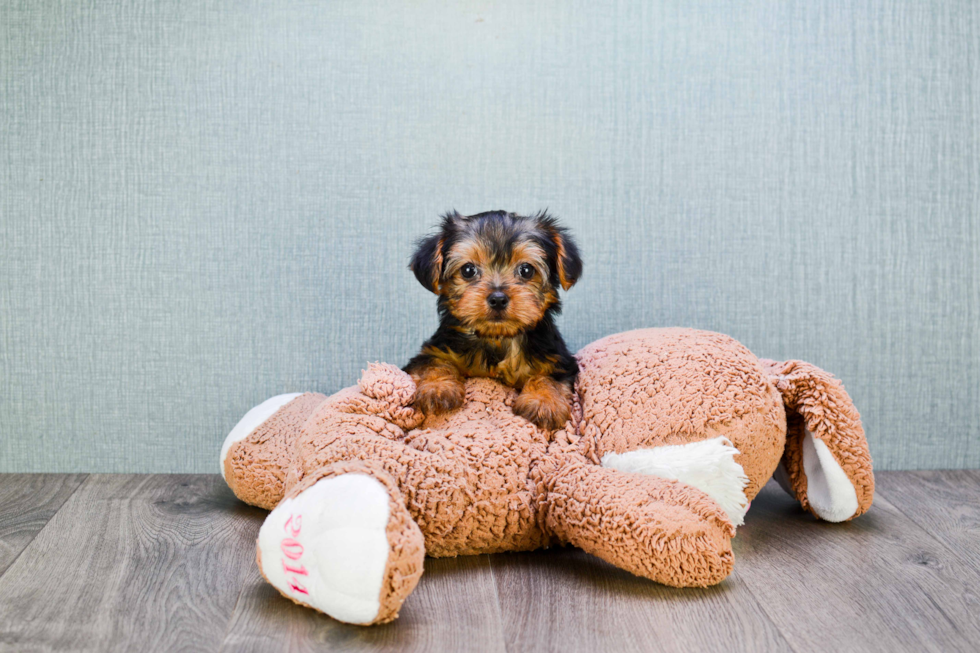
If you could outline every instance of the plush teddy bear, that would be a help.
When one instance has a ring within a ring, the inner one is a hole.
[[[391,621],[422,575],[424,558],[535,549],[559,544],[573,544],[629,572],[672,586],[708,586],[721,582],[733,569],[731,540],[751,501],[772,475],[817,518],[840,523],[867,511],[875,489],[870,457],[858,414],[840,382],[808,362],[759,360],[730,336],[686,329],[645,329],[605,337],[580,350],[572,418],[557,432],[543,432],[511,410],[517,391],[486,378],[468,379],[464,406],[451,413],[426,417],[411,406],[415,388],[410,376],[392,365],[371,364],[356,385],[328,397],[314,393],[280,395],[250,410],[227,438],[221,452],[222,473],[233,492],[246,503],[272,510],[259,531],[257,558],[264,577],[288,598],[351,624],[373,624]]]

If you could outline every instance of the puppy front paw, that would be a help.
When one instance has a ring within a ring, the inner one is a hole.
[[[513,409],[514,413],[530,421],[543,430],[552,431],[563,427],[570,417],[571,413],[571,391],[569,387],[549,377],[535,377],[527,382],[514,404]]]
[[[414,404],[415,408],[427,415],[434,415],[452,411],[461,407],[465,398],[465,386],[460,380],[449,378],[423,378],[417,382]]]

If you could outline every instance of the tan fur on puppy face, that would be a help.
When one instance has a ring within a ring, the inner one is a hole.
[[[446,297],[450,312],[479,335],[487,337],[510,337],[536,324],[543,316],[545,312],[557,299],[557,292],[548,282],[548,269],[545,252],[534,242],[517,240],[507,252],[502,252],[483,235],[472,235],[454,244],[447,257],[445,280],[439,291]],[[507,295],[509,303],[501,315],[495,315],[487,302],[489,294],[500,291]],[[473,279],[464,278],[461,271],[466,264],[473,264],[478,271]],[[524,263],[535,269],[531,279],[522,278],[519,271]]]

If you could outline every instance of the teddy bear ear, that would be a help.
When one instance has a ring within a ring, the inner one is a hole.
[[[874,478],[868,445],[858,412],[841,382],[827,372],[809,363],[793,360],[783,362],[760,360],[783,399],[787,417],[787,434],[784,454],[774,477],[787,492],[799,500],[802,506],[820,519],[833,522],[846,521],[866,512],[872,503],[874,491]]]

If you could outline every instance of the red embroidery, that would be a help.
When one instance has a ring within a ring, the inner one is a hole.
[[[295,538],[300,534],[302,523],[302,516],[291,514],[284,525],[284,531],[293,536],[282,539],[280,547],[282,552],[289,560],[297,561],[303,555],[304,547]],[[289,583],[290,589],[298,593],[309,595],[308,591],[300,582],[296,575],[307,576],[308,572],[304,565],[292,566],[285,560],[281,560],[284,570],[288,574],[294,574]]]
[[[303,547],[297,540],[290,538],[285,538],[281,544],[281,549],[284,555],[285,555],[292,560],[297,560],[303,555]]]
[[[296,536],[300,533],[302,517],[301,515],[291,515],[284,525],[284,530],[291,533],[294,538]]]
[[[308,572],[302,564],[298,567],[293,567],[288,564],[284,559],[282,562],[284,570],[288,573],[292,573],[302,575],[308,575]]]

